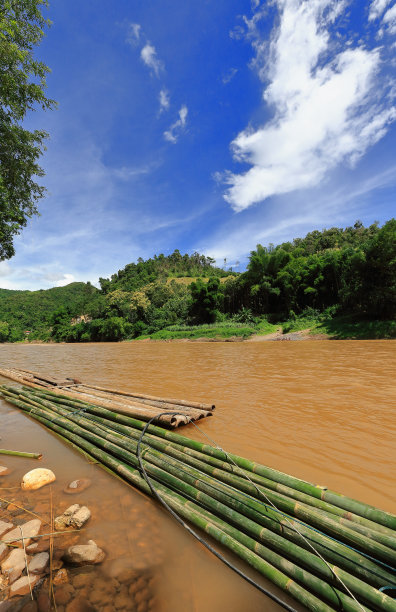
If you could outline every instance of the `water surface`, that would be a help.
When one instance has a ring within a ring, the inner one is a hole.
[[[0,364],[79,378],[85,382],[113,388],[216,403],[214,417],[179,431],[196,439],[214,442],[225,449],[396,513],[395,486],[395,393],[396,345],[394,341],[307,341],[303,342],[224,343],[161,343],[149,342],[60,345],[0,345]],[[96,509],[86,535],[100,541],[110,555],[101,571],[110,570],[115,558],[139,558],[157,578],[154,587],[158,610],[210,612],[273,609],[279,609],[216,560],[151,502],[102,471],[36,423],[3,402],[0,406],[0,446],[42,451],[45,456],[41,465],[51,467],[57,476],[53,494],[60,509],[76,500],[61,493],[69,480],[86,476],[93,479],[94,485],[81,495],[81,501]],[[15,471],[6,480],[14,485],[32,465],[27,459],[3,459]],[[0,487],[7,486],[3,478]]]

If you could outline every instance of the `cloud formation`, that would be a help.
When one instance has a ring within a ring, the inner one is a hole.
[[[164,138],[168,141],[174,144],[177,142],[179,137],[184,130],[186,126],[187,119],[188,109],[186,105],[182,105],[179,111],[179,119],[174,122],[167,131],[164,132]]]
[[[335,39],[330,34],[330,28],[345,6],[345,2],[334,0],[307,2],[300,0],[275,0],[281,17],[279,25],[274,28],[268,48],[259,34],[255,17],[246,23],[256,51],[255,65],[261,78],[266,84],[262,99],[273,112],[273,118],[262,127],[257,128],[249,127],[240,133],[231,144],[236,161],[248,163],[252,167],[243,174],[226,173],[224,178],[229,187],[224,196],[234,210],[240,211],[269,197],[317,185],[322,181],[329,171],[341,163],[355,164],[368,148],[384,136],[390,123],[396,118],[396,111],[381,94],[376,77],[381,65],[380,48],[366,49],[363,44],[337,49]],[[385,9],[386,3],[377,0],[372,4],[370,15]]]
[[[147,42],[141,50],[140,54],[141,58],[148,68],[152,70],[158,78],[164,67],[163,62],[158,58],[157,53],[155,47],[151,43]]]
[[[371,21],[379,18],[383,13],[386,8],[390,3],[391,0],[373,0],[370,6],[369,17],[369,21]]]
[[[159,94],[160,112],[162,112],[168,110],[170,105],[170,101],[169,92],[165,89],[161,89]]]
[[[130,23],[128,28],[127,41],[127,42],[133,46],[135,46],[140,42],[141,25],[136,23]]]

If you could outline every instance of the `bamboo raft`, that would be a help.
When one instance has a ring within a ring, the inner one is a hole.
[[[3,385],[0,390],[5,399],[103,467],[147,494],[159,497],[169,510],[177,515],[184,526],[184,520],[197,527],[234,553],[312,612],[327,612],[342,610],[347,612],[396,611],[396,516],[361,502],[222,450],[102,406],[62,396],[47,388],[15,388]],[[293,611],[293,606],[278,601],[286,609]],[[276,599],[257,582],[257,588]]]
[[[28,387],[42,389],[50,389],[54,393],[71,399],[94,403],[105,408],[146,421],[155,418],[155,422],[162,424],[171,428],[175,428],[203,418],[212,416],[215,405],[195,402],[181,399],[163,398],[140,393],[126,392],[103,388],[98,386],[85,384],[74,378],[57,378],[44,374],[27,370],[12,368],[0,368],[0,375]]]

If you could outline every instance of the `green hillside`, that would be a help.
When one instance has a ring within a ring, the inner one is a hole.
[[[30,291],[23,291],[0,289],[0,340],[18,341],[23,339],[29,335],[32,338],[48,338],[52,315],[59,308],[66,307],[72,317],[84,311],[87,305],[92,302],[99,291],[89,283],[75,282],[63,287],[57,287],[46,290]]]
[[[256,333],[261,335],[281,329],[285,332],[310,328],[312,332],[325,333],[333,337],[373,338],[395,337],[396,330],[396,220],[392,219],[380,227],[376,223],[367,228],[357,221],[353,227],[333,228],[311,232],[304,237],[276,246],[258,246],[251,252],[246,271],[240,274],[214,266],[214,260],[199,254],[183,255],[177,250],[169,256],[161,255],[129,264],[107,279],[100,278],[100,291],[88,283],[73,283],[65,287],[38,291],[16,291],[0,290],[0,341],[15,341],[29,339],[75,342],[112,341],[142,337],[158,338],[247,336]]]

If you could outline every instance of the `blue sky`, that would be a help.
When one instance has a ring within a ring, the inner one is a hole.
[[[48,195],[40,204],[40,213],[16,240],[16,256],[0,265],[0,287],[16,289],[35,289],[61,285],[77,280],[96,282],[141,257],[162,253],[199,251],[244,270],[249,252],[258,244],[278,243],[324,227],[352,225],[358,218],[366,224],[385,221],[395,215],[396,162],[395,154],[396,114],[395,106],[396,6],[392,0],[275,0],[268,2],[237,0],[118,0],[112,3],[101,0],[53,0],[47,14],[53,22],[36,55],[50,66],[47,94],[59,103],[57,111],[33,113],[27,120],[28,127],[45,129],[51,134],[42,162]]]

